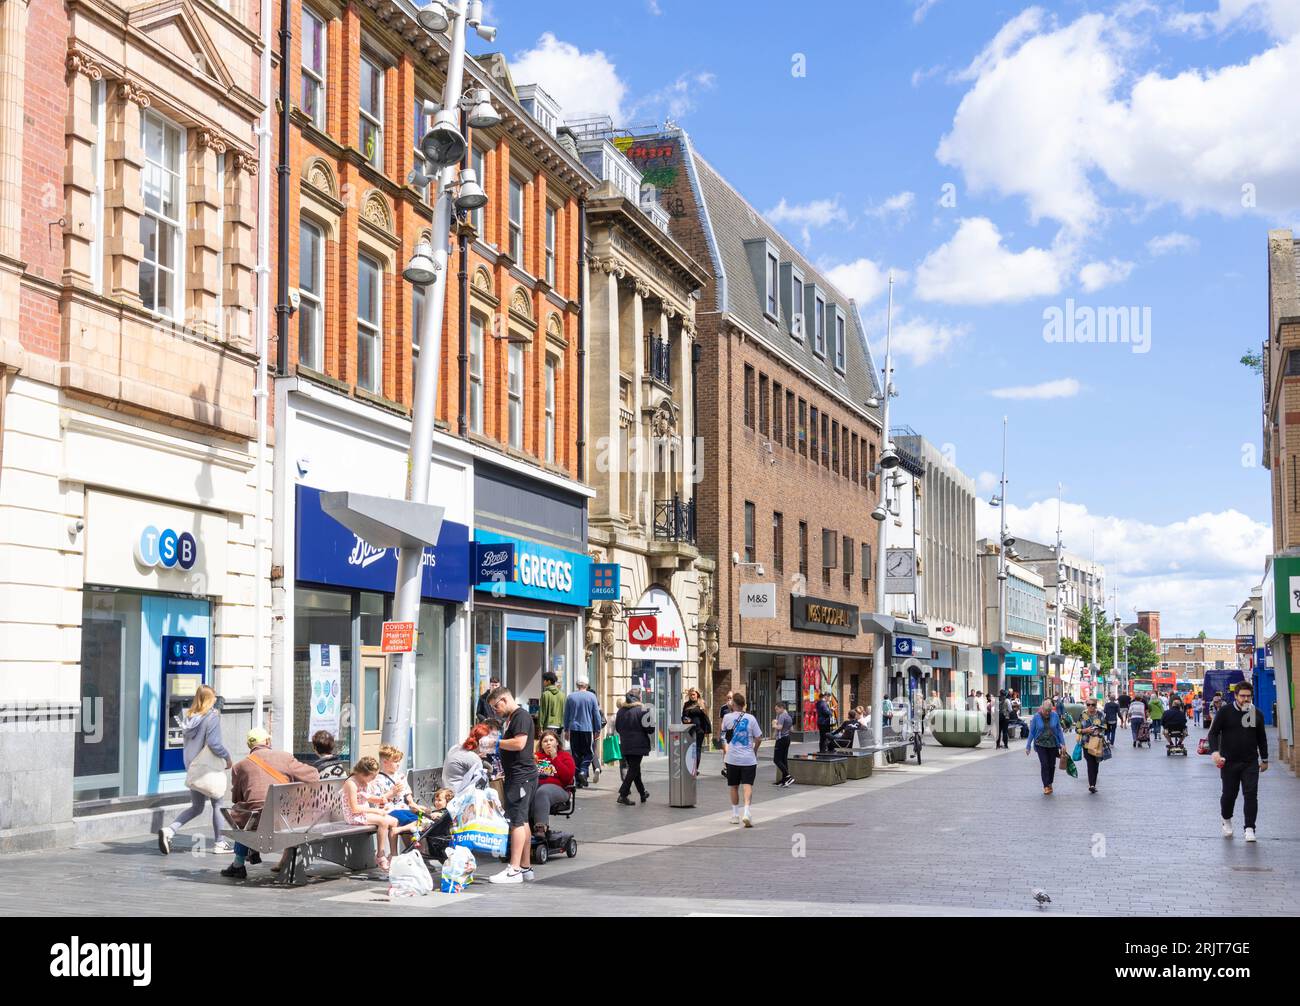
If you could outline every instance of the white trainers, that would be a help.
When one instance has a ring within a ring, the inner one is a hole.
[[[157,835],[159,851],[165,855],[170,854],[171,848],[171,841],[175,833],[170,827],[165,827],[160,829]]]
[[[211,848],[212,854],[233,854],[234,850],[233,844],[224,839],[215,843]]]
[[[1249,827],[1244,830],[1244,840],[1248,843],[1253,843],[1257,841],[1255,829]]]
[[[1233,829],[1231,821],[1227,820],[1222,820],[1222,833],[1225,838],[1231,839],[1233,836]]]
[[[511,867],[506,870],[490,877],[489,882],[495,884],[521,884],[525,881],[523,871]]]
[[[536,882],[538,878],[534,870],[530,867],[522,869],[521,873],[525,882]]]
[[[751,828],[753,827],[750,815],[746,813],[742,819],[743,826],[746,828]]]

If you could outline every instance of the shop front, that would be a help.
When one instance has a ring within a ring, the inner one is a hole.
[[[471,678],[468,703],[471,712],[492,677],[498,677],[520,702],[535,711],[540,703],[543,672],[554,670],[559,687],[566,693],[573,690],[585,626],[583,616],[590,599],[590,557],[587,553],[586,501],[591,491],[552,474],[481,462],[475,468],[474,599]]]
[[[688,659],[687,632],[676,602],[666,590],[657,586],[645,592],[634,607],[626,612],[627,620],[628,652],[631,664],[631,684],[642,689],[644,703],[654,708],[657,715],[658,729],[654,754],[667,754],[667,724],[679,721],[683,704],[684,672]]]
[[[1005,653],[1004,664],[1005,687],[1016,691],[1020,698],[1022,709],[1032,712],[1045,699],[1045,683],[1040,664],[1040,654],[1017,651]],[[996,694],[998,687],[998,669],[997,656],[990,650],[984,649],[983,669],[986,679],[986,694]]]
[[[892,700],[904,700],[917,709],[933,689],[932,650],[930,640],[926,637],[898,632],[892,636],[892,657],[891,674],[887,687],[887,693]]]
[[[73,757],[73,799],[78,803],[184,790],[183,737],[178,722],[200,685],[215,686],[214,607],[227,594],[227,516],[223,513],[181,507],[131,495],[88,489],[85,494],[85,582],[82,590],[80,684],[84,728],[75,733]]]
[[[339,739],[342,754],[355,758],[378,753],[386,698],[389,659],[380,650],[383,621],[390,619],[400,549],[376,548],[321,510],[321,489],[299,484],[296,488],[295,525],[297,535],[294,612],[293,751],[310,753],[312,734],[325,729]],[[437,545],[424,551],[422,599],[417,627],[414,715],[410,748],[415,766],[439,765],[451,742],[445,725],[455,714],[449,707],[449,632],[469,594],[469,528],[462,523],[443,519]]]

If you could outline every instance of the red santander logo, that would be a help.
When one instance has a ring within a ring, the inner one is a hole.
[[[632,641],[642,646],[653,645],[658,636],[657,617],[653,614],[644,614],[629,616],[629,636]]]

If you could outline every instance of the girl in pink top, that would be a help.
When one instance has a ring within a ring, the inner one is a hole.
[[[377,830],[377,866],[386,872],[390,865],[389,851],[392,830],[398,826],[398,821],[383,811],[371,805],[365,791],[378,775],[379,765],[374,757],[364,757],[357,762],[342,788],[345,820],[352,825],[374,825]]]

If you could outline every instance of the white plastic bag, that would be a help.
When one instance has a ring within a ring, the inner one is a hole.
[[[477,864],[472,852],[466,846],[455,846],[449,849],[441,871],[440,888],[443,893],[461,893],[465,886],[473,882],[473,875]]]
[[[402,897],[421,896],[431,893],[434,888],[434,881],[418,849],[393,857],[389,872],[390,887],[388,891],[389,897]]]
[[[495,791],[488,789],[471,789],[464,791],[452,800],[448,808],[453,820],[452,833],[454,845],[498,856],[505,855],[508,849],[510,827],[504,816]]]

